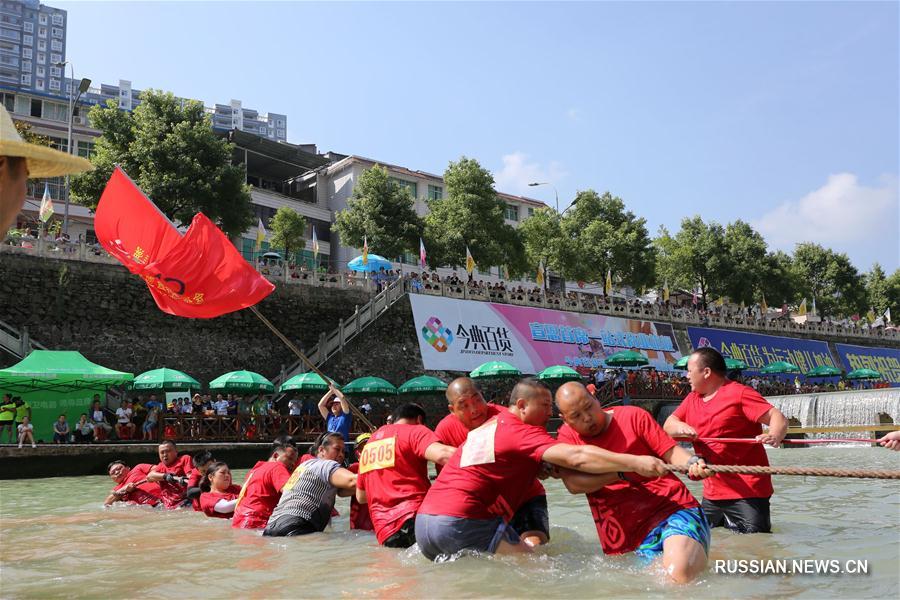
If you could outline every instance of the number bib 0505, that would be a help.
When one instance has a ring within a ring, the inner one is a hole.
[[[395,464],[395,457],[396,437],[393,437],[375,441],[369,441],[366,445],[360,457],[359,473],[362,474],[370,471],[387,468],[393,468]]]

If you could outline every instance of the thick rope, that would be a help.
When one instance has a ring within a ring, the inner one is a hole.
[[[871,438],[830,438],[826,439],[783,439],[781,444],[792,444],[796,445],[815,444],[856,443],[876,444],[878,440]],[[719,442],[720,443],[763,443],[753,438],[699,438],[695,439],[682,437],[675,437],[674,439],[681,442],[688,442],[697,441],[705,443]]]
[[[900,471],[822,468],[804,467],[776,467],[737,465],[707,465],[708,469],[714,473],[755,474],[784,475],[815,476],[850,478],[885,479],[900,479]],[[668,464],[664,466],[670,471],[687,474],[689,470],[688,466]]]

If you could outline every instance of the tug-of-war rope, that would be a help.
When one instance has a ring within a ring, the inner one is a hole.
[[[816,476],[848,478],[889,479],[900,479],[900,471],[882,470],[848,469],[801,467],[778,467],[731,465],[707,465],[708,469],[714,473],[751,474]],[[670,471],[678,473],[688,473],[689,467],[681,465],[668,464],[664,466]]]

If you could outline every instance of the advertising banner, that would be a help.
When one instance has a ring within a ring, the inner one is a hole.
[[[498,360],[508,362],[524,373],[533,374],[553,365],[567,365],[577,369],[605,368],[605,357],[623,350],[633,350],[644,354],[655,369],[671,371],[671,365],[681,357],[671,324],[504,304],[498,304],[414,294],[410,297],[421,354],[425,370],[469,371],[488,361]]]
[[[836,366],[830,353],[826,342],[822,341],[776,336],[739,331],[693,327],[688,327],[688,332],[693,348],[711,347],[717,350],[725,357],[744,361],[748,367],[743,373],[748,374],[757,374],[760,369],[773,362],[784,361],[795,364],[803,374],[821,365]]]
[[[850,371],[862,368],[872,369],[880,372],[886,381],[890,383],[892,387],[900,387],[900,349],[892,348],[869,347],[843,344],[835,344],[841,361],[845,370]]]

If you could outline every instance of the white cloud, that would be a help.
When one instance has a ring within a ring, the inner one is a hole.
[[[858,268],[867,270],[873,260],[879,260],[884,267],[898,262],[898,186],[896,177],[883,176],[877,187],[867,187],[860,184],[856,175],[849,173],[829,175],[826,184],[797,200],[784,202],[753,222],[754,227],[765,237],[769,245],[777,249],[791,251],[797,243],[808,241],[818,243],[849,255]]]
[[[556,185],[558,181],[567,176],[561,164],[554,161],[545,167],[536,162],[529,162],[528,155],[519,151],[504,155],[502,159],[503,167],[493,174],[498,191],[513,194],[534,196],[534,188],[529,188],[527,183],[536,182],[547,182]]]

